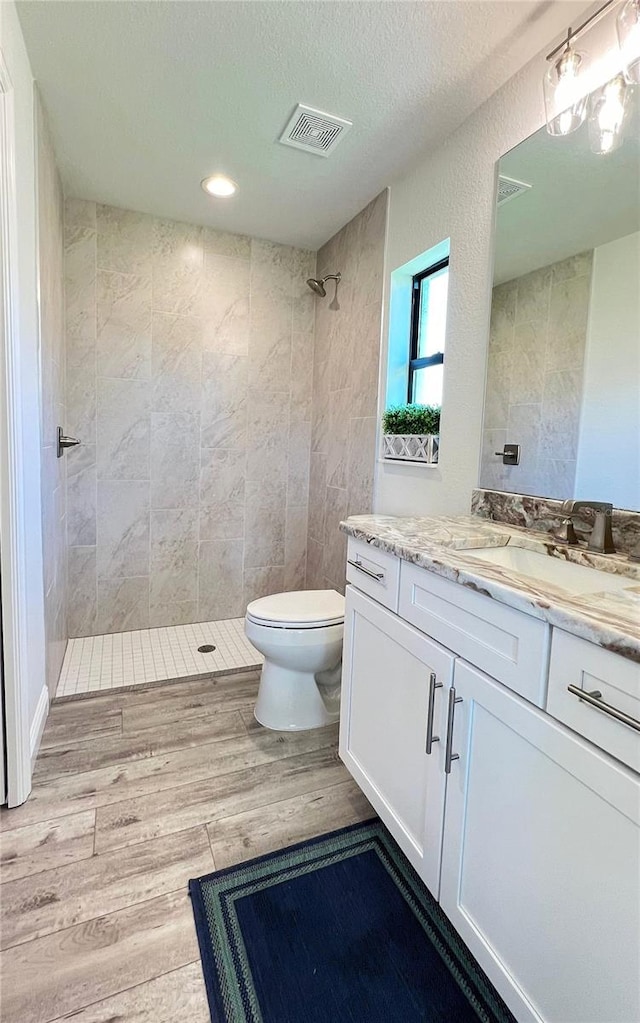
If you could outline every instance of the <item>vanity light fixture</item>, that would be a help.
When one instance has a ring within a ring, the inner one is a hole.
[[[569,29],[565,47],[561,55],[551,63],[544,77],[544,97],[548,132],[552,135],[567,135],[578,129],[585,119],[587,106],[587,94],[584,88],[584,76],[586,56],[573,48],[571,44],[572,29]]]
[[[589,120],[588,124],[590,145],[592,152],[599,155],[605,155],[617,149],[622,144],[623,136],[622,128],[629,98],[629,87],[621,73],[591,95],[589,102]]]
[[[544,75],[543,84],[547,129],[550,135],[567,135],[578,129],[585,119],[589,102],[588,95],[592,90],[588,81],[590,74],[588,54],[575,50],[574,43],[586,30],[593,27],[619,0],[608,0],[575,29],[569,27],[566,37],[546,57],[550,65]],[[617,34],[625,68],[624,75],[628,83],[640,82],[640,0],[624,0],[617,17]],[[605,119],[609,122],[613,121],[614,102],[611,91],[605,101],[606,110]],[[596,152],[609,152],[620,143],[614,141],[609,132],[605,143],[609,148],[598,148]]]
[[[617,30],[618,40],[623,59],[624,73],[626,80],[629,84],[640,84],[640,0],[626,0],[619,11],[617,17]]]
[[[235,194],[237,190],[237,184],[224,174],[216,174],[206,178],[201,182],[201,186],[206,193],[217,198],[227,198]]]

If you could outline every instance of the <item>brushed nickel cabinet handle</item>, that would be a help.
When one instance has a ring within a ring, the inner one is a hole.
[[[453,752],[453,735],[454,725],[455,705],[464,701],[461,697],[457,697],[455,687],[452,686],[449,691],[448,700],[448,711],[447,730],[445,754],[445,774],[451,773],[451,766],[453,761],[459,759],[459,754]]]
[[[568,685],[568,692],[577,697],[583,702],[622,723],[636,731],[640,732],[640,721],[607,703],[602,699],[602,694],[599,690],[585,691],[574,685]]]
[[[378,582],[384,579],[384,572],[376,573],[365,567],[360,561],[356,560],[348,559],[348,563],[350,565],[369,577]]]
[[[440,736],[433,736],[433,730],[435,703],[435,695],[436,689],[443,688],[443,683],[437,683],[435,671],[430,674],[427,718],[425,751],[428,756],[432,751],[432,744],[440,741]]]

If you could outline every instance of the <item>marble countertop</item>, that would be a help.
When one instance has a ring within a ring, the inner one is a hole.
[[[377,515],[351,516],[339,526],[348,534],[442,577],[477,590],[498,601],[546,621],[553,625],[630,659],[640,662],[640,566],[619,555],[598,555],[581,548],[557,545],[548,534],[475,517],[397,517]],[[556,585],[529,577],[502,566],[480,562],[472,557],[474,548],[499,547],[510,544],[577,564],[628,577],[630,586],[621,592],[599,592],[596,577],[593,592],[574,594]]]

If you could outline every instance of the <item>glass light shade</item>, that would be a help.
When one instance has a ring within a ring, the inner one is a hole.
[[[622,144],[623,138],[623,124],[628,106],[629,94],[629,88],[622,75],[618,75],[603,87],[592,94],[589,101],[589,138],[591,151],[602,156],[612,152]]]
[[[617,34],[623,62],[625,80],[631,84],[640,84],[640,0],[626,0],[617,16]]]
[[[587,60],[584,54],[572,49],[569,43],[563,53],[551,63],[545,74],[543,82],[547,129],[550,135],[567,135],[578,129],[585,119],[587,107],[587,90],[585,84],[585,75]]]

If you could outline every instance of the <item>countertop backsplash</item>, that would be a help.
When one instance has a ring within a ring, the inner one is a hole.
[[[477,488],[472,493],[471,514],[483,518],[544,532],[553,532],[564,517],[561,510],[563,501],[553,499]],[[640,512],[614,508],[612,519],[612,532],[617,553],[640,558]],[[588,533],[593,523],[594,513],[587,509],[581,509],[578,518],[574,520],[577,534],[581,539]]]

